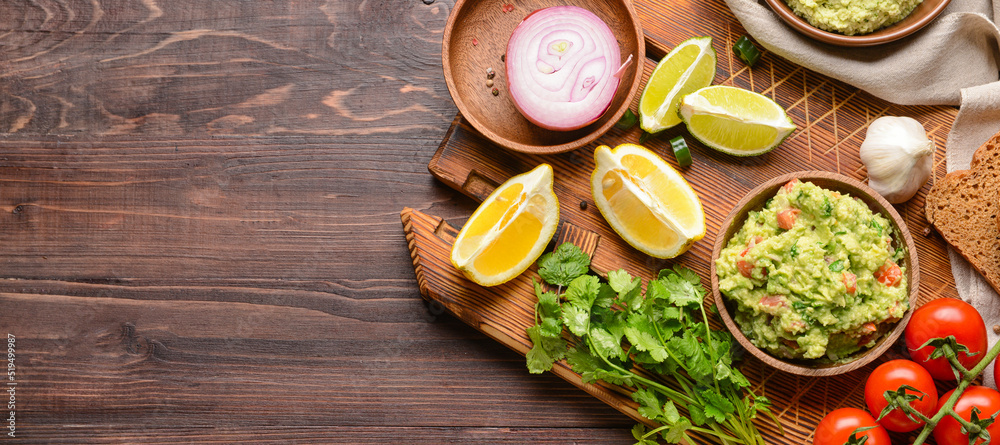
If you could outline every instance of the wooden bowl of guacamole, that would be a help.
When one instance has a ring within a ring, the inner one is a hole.
[[[864,184],[849,177],[825,171],[801,171],[780,176],[757,187],[735,206],[716,236],[711,263],[712,292],[725,325],[744,348],[769,365],[794,374],[813,376],[836,375],[860,368],[885,352],[901,335],[915,305],[919,286],[919,272],[915,245],[902,218],[886,200]]]
[[[800,0],[765,0],[772,10],[786,23],[804,35],[825,43],[848,47],[863,47],[879,45],[902,39],[920,30],[940,15],[951,0],[892,0],[888,1],[866,0],[851,2],[837,0],[829,2],[804,2]]]

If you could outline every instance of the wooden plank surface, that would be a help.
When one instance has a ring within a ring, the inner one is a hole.
[[[519,355],[421,298],[398,214],[405,207],[435,215],[458,227],[477,204],[436,179],[426,170],[457,113],[441,75],[441,35],[454,1],[222,0],[12,0],[0,2],[0,335],[15,335],[17,443],[388,443],[631,443],[631,419],[554,375],[529,376]],[[718,41],[740,33],[720,0],[677,4],[637,0],[648,35],[667,48],[707,26]],[[837,97],[854,91],[838,83]]]

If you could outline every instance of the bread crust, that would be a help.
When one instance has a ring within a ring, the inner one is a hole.
[[[925,211],[927,219],[948,243],[971,264],[974,269],[984,276],[993,288],[1000,294],[1000,212],[1000,131],[974,152],[969,169],[950,172],[933,185],[926,198]]]

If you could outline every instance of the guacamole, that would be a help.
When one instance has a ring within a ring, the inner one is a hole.
[[[905,18],[923,0],[785,0],[793,12],[807,21],[812,25],[823,30],[849,35],[867,34],[875,31],[883,27],[891,25]]]
[[[871,347],[905,314],[909,307],[905,267],[901,266],[903,254],[889,220],[873,212],[859,199],[821,188],[811,183],[794,180],[783,186],[761,211],[750,212],[744,225],[729,241],[716,261],[720,292],[735,305],[734,320],[752,343],[775,356],[790,359],[824,359],[839,361],[862,348]]]

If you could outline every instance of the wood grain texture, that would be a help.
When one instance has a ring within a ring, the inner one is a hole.
[[[2,54],[0,60],[0,130],[19,135],[130,135],[156,138],[219,135],[368,135],[442,129],[439,122],[404,118],[409,114],[438,113],[454,107],[440,78],[440,35],[451,9],[448,2],[379,1],[356,3],[330,0],[240,1],[76,0],[12,1],[0,4]]]

